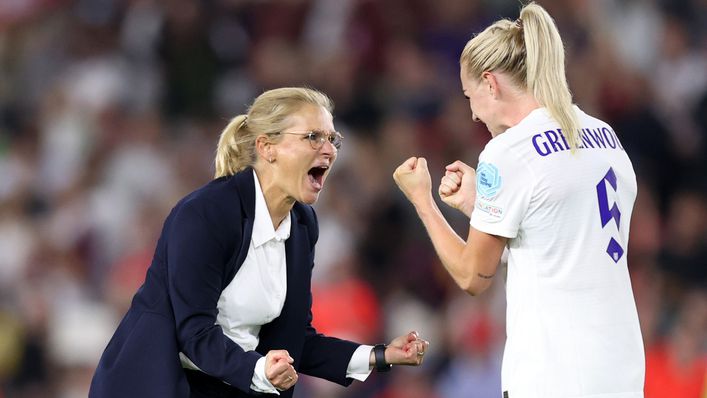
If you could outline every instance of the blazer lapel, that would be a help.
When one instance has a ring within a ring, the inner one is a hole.
[[[311,278],[311,269],[313,251],[309,250],[311,246],[308,239],[307,226],[299,221],[297,217],[296,212],[292,211],[292,228],[290,237],[286,242],[286,252],[287,282],[288,288],[282,313],[284,313],[288,310],[297,310],[301,311],[301,307],[309,298]]]
[[[241,209],[241,231],[240,242],[226,268],[226,272],[223,283],[222,290],[226,288],[231,282],[247,256],[248,250],[252,235],[253,225],[255,217],[255,181],[252,174],[254,171],[249,167],[231,177],[229,184],[234,192],[234,205],[236,204],[235,197],[239,198]]]
[[[306,225],[299,222],[296,212],[292,211],[292,228],[290,236],[286,242],[287,291],[285,301],[280,316],[268,324],[263,325],[259,334],[260,340],[257,351],[264,355],[271,349],[287,349],[298,365],[301,353],[307,319],[309,314],[309,304],[311,289],[311,276],[312,252]]]

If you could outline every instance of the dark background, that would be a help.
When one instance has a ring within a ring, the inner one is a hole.
[[[433,344],[423,366],[376,375],[348,389],[302,377],[297,397],[471,397],[499,397],[500,361],[504,339],[504,289],[501,277],[483,296],[472,298],[459,291],[438,261],[419,221],[392,181],[392,170],[409,155],[425,155],[437,184],[444,166],[458,158],[473,165],[490,135],[482,124],[474,123],[458,82],[458,56],[469,37],[500,17],[517,18],[520,4],[510,0],[290,0],[286,1],[188,0],[0,0],[0,397],[85,397],[96,362],[144,276],[164,217],[180,197],[212,179],[215,146],[222,127],[263,90],[286,85],[307,85],[324,91],[336,101],[335,126],[347,137],[337,163],[317,206],[321,227],[314,281],[315,324],[325,332],[374,344],[415,328]],[[639,194],[633,215],[628,260],[648,356],[647,397],[698,397],[705,392],[707,324],[707,170],[707,1],[548,0],[540,2],[556,19],[566,44],[569,82],[577,105],[612,124],[632,160],[639,179]],[[469,220],[445,209],[455,229],[465,238]]]

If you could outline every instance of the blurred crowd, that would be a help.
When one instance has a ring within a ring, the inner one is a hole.
[[[460,291],[439,263],[416,215],[392,182],[393,169],[410,155],[426,156],[436,185],[445,165],[459,158],[473,166],[490,136],[483,124],[474,123],[460,87],[458,57],[469,37],[500,17],[516,18],[520,4],[511,0],[0,0],[0,397],[85,397],[97,360],[145,275],[164,218],[179,198],[212,179],[215,146],[221,129],[264,89],[303,84],[324,91],[335,101],[335,126],[346,137],[339,158],[316,207],[321,227],[314,272],[314,323],[322,332],[369,343],[381,342],[415,328],[432,344],[422,368],[399,368],[346,388],[302,376],[295,396],[319,398],[488,398],[500,396],[500,359],[504,345],[505,294],[502,276],[484,296],[470,297]],[[707,0],[540,0],[558,23],[567,51],[568,77],[577,105],[612,124],[632,160],[638,176],[639,192],[632,219],[628,262],[645,342],[647,361],[646,398],[707,397]],[[469,219],[444,209],[454,228],[466,238]]]

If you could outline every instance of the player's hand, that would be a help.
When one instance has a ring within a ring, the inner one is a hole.
[[[298,379],[297,373],[292,364],[294,360],[286,350],[272,350],[267,353],[265,363],[265,376],[275,388],[281,391],[285,391],[295,385]]]
[[[412,331],[405,335],[393,339],[386,349],[385,354],[386,362],[395,365],[402,365],[417,366],[421,365],[424,359],[424,356],[429,347],[429,342],[419,338],[418,332]]]
[[[445,174],[441,181],[438,190],[439,195],[443,202],[452,207],[459,210],[469,218],[474,206],[476,192],[475,188],[476,178],[476,174],[475,169],[458,160],[445,167]]]
[[[425,200],[432,198],[431,193],[431,179],[427,165],[426,159],[422,157],[411,157],[401,164],[394,172],[393,177],[398,186],[412,204],[417,206]]]

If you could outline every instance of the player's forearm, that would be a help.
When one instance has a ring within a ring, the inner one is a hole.
[[[462,261],[462,255],[466,244],[465,241],[458,236],[445,219],[434,201],[430,198],[427,202],[416,204],[415,208],[431,239],[436,252],[445,268],[455,281],[465,291],[472,281],[473,277],[473,272],[472,267]]]

